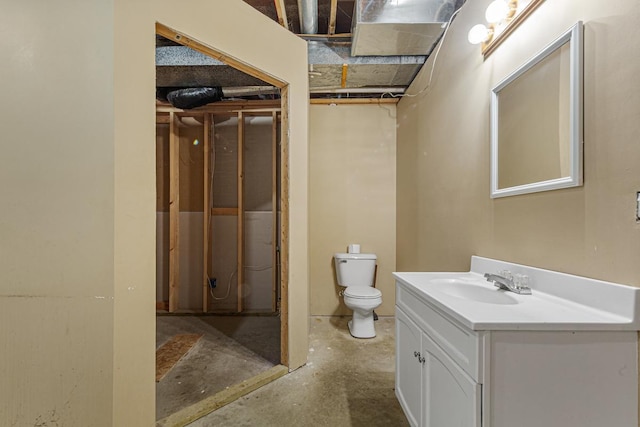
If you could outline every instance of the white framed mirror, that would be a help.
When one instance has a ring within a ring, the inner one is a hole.
[[[493,88],[491,94],[491,197],[493,198],[572,187],[582,185],[583,141],[583,61],[582,21],[575,25]]]

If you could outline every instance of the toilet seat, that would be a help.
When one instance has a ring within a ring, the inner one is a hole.
[[[382,295],[381,291],[377,289],[372,287],[362,286],[350,286],[345,289],[343,295],[350,298],[357,299],[373,299],[380,298]]]

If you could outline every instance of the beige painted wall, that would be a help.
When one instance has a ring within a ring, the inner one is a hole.
[[[398,270],[462,271],[468,269],[470,256],[474,254],[638,286],[640,282],[640,226],[634,220],[636,192],[640,190],[640,152],[638,141],[640,130],[640,58],[637,54],[640,38],[637,26],[640,16],[640,2],[630,0],[613,3],[595,0],[546,1],[484,62],[479,47],[470,45],[466,39],[469,27],[484,20],[483,15],[489,0],[467,2],[453,23],[439,55],[430,89],[416,98],[405,98],[398,104],[398,263]],[[584,187],[490,200],[489,194],[489,90],[513,70],[578,21],[584,20],[585,64]],[[415,93],[425,87],[432,64],[430,59],[410,89]]]
[[[62,0],[54,5],[32,2],[3,3],[0,15],[2,68],[3,101],[0,106],[0,127],[3,131],[0,162],[0,310],[0,424],[9,426],[58,425],[111,425],[113,397],[114,223],[113,2],[80,2]]]
[[[239,0],[191,0],[176,3],[168,0],[58,1],[53,5],[19,2],[3,5],[0,23],[3,33],[0,51],[6,60],[1,70],[5,84],[0,117],[4,143],[0,163],[0,196],[3,201],[0,232],[0,419],[9,425],[154,426],[155,304],[155,121],[154,36],[157,20],[290,83],[291,246],[289,342],[291,367],[305,363],[308,348],[307,155],[307,84],[306,44]],[[246,37],[246,27],[266,36],[260,38]]]
[[[396,174],[395,105],[311,105],[310,111],[310,312],[314,315],[344,315],[351,314],[337,294],[340,288],[337,284],[333,264],[333,253],[346,252],[348,243],[359,243],[362,251],[377,253],[378,265],[376,285],[383,293],[383,303],[376,313],[383,315],[393,315],[395,300],[394,282],[390,272],[395,271],[395,212]]]

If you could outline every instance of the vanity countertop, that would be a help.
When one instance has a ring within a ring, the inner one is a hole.
[[[604,330],[640,330],[639,308],[640,288],[613,283],[474,256],[470,272],[393,272],[399,286],[412,293],[423,302],[455,319],[463,325],[473,330],[585,331]],[[504,269],[528,275],[530,279],[531,295],[521,295],[500,289],[484,279],[483,273],[494,273]]]

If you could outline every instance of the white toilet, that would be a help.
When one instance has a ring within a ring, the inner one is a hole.
[[[335,253],[334,258],[338,285],[346,287],[343,292],[345,305],[353,311],[353,317],[348,323],[350,334],[356,338],[372,338],[376,336],[374,322],[373,310],[380,306],[382,302],[382,296],[381,291],[373,287],[376,263],[376,254],[354,253]]]

